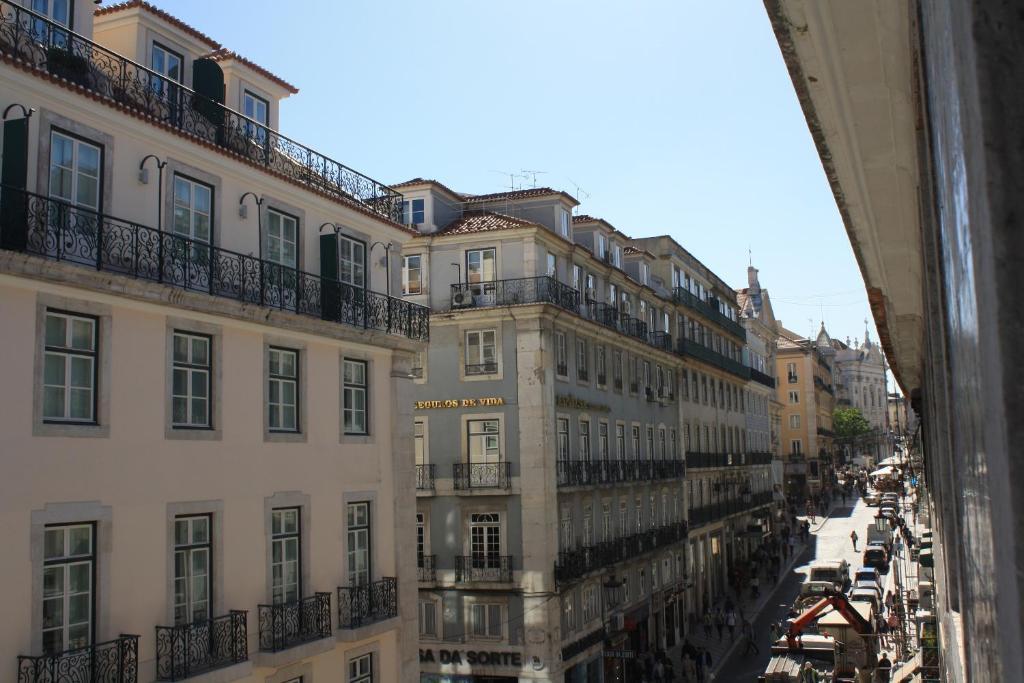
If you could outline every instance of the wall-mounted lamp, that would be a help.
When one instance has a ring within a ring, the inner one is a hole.
[[[259,250],[259,258],[262,263],[263,257],[262,226],[262,205],[265,199],[257,196],[254,192],[246,192],[239,198],[239,217],[243,219],[247,218],[247,208],[244,202],[246,198],[251,196],[255,202],[257,206],[258,234]]]
[[[139,168],[138,179],[141,184],[148,184],[149,180],[149,173],[146,167],[146,162],[152,159],[156,165],[158,170],[158,178],[157,227],[158,231],[162,231],[162,217],[163,213],[162,200],[162,193],[163,183],[162,181],[163,171],[167,164],[167,162],[161,159],[154,154],[148,154],[140,161]]]
[[[378,241],[370,245],[369,251],[372,255],[373,248],[379,245],[385,248],[386,285],[386,294],[390,297],[391,290],[390,267],[390,250],[393,246],[392,242],[385,243]]]

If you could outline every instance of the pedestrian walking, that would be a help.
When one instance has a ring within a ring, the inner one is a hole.
[[[718,634],[719,642],[722,641],[725,624],[725,620],[724,616],[721,611],[722,610],[717,610],[715,616],[715,624]]]
[[[713,618],[709,607],[705,612],[703,619],[703,626],[704,634],[706,639],[710,639],[712,634]]]
[[[890,589],[886,594],[884,601],[885,606],[888,613],[892,613],[894,605],[894,594]]]
[[[737,624],[736,613],[730,609],[726,617],[726,624],[728,627],[730,634],[730,638],[733,643],[735,640],[735,629]]]
[[[876,665],[875,676],[877,683],[889,683],[891,675],[892,664],[884,651]]]
[[[712,667],[712,658],[710,653],[706,648],[700,647],[698,654],[698,661],[699,677],[702,682],[705,680],[705,676],[710,674]]]
[[[817,683],[822,679],[818,673],[813,667],[811,662],[807,661],[804,665],[800,672],[800,677],[799,679],[800,683]]]
[[[850,536],[852,543],[854,552],[858,551],[857,550],[857,546],[858,536],[855,530],[852,530]]]

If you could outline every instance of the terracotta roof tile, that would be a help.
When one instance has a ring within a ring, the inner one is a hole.
[[[574,215],[572,219],[574,223],[581,223],[596,222],[602,220],[595,217],[584,214],[579,215]]]
[[[94,16],[102,16],[133,8],[141,8],[160,18],[166,22],[180,29],[214,49],[222,48],[221,44],[183,21],[143,0],[126,0],[126,1],[94,9]]]
[[[227,61],[232,60],[237,61],[246,66],[284,88],[293,94],[298,93],[298,89],[294,86],[262,67],[235,52],[222,47],[204,56],[217,61]]]
[[[391,189],[401,188],[399,187],[423,184],[431,184],[436,186],[446,192],[454,198],[463,199],[463,194],[456,192],[441,182],[434,179],[428,179],[417,177],[399,183],[390,185]]]
[[[555,195],[561,195],[567,198],[575,204],[579,204],[577,200],[566,192],[546,187],[532,188],[521,190],[508,191],[479,195],[473,195],[461,193],[465,202],[470,203],[497,201],[507,199],[522,199]]]
[[[503,214],[487,211],[467,213],[461,218],[455,221],[441,231],[442,235],[461,234],[506,230],[531,227],[541,227],[535,223]]]

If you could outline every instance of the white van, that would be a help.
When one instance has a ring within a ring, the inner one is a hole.
[[[836,590],[841,592],[845,590],[850,583],[850,570],[848,562],[844,560],[822,560],[811,563],[808,581],[830,581],[836,586]]]

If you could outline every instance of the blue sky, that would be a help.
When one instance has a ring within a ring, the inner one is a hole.
[[[744,287],[749,248],[782,322],[802,335],[817,329],[822,316],[834,337],[862,337],[869,312],[863,282],[761,2],[527,0],[513,3],[489,0],[293,0],[289,2],[154,0],[158,5],[301,89],[282,104],[281,131],[385,183],[421,176],[435,178],[460,191],[479,193],[501,190],[510,184],[508,172],[537,171],[536,184],[563,188],[583,200],[579,211],[604,218],[631,236],[669,233],[729,283]],[[514,181],[530,187],[533,178]]]

